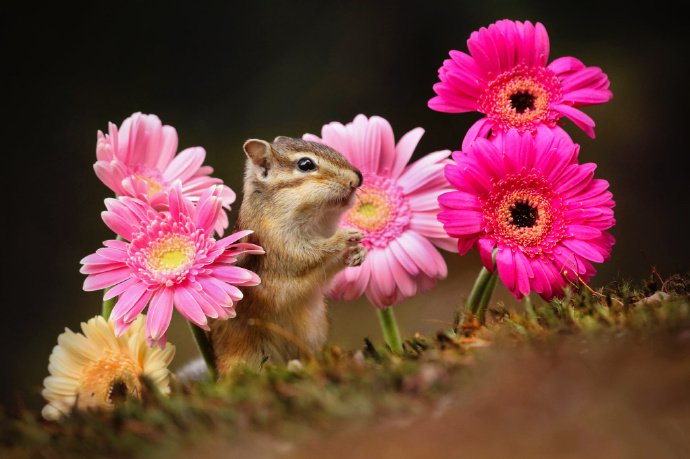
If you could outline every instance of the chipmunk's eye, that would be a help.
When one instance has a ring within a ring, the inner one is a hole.
[[[297,161],[297,166],[299,170],[305,172],[312,171],[316,169],[316,163],[311,158],[307,157],[303,157]]]

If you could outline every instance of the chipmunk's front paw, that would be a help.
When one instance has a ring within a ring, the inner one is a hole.
[[[361,240],[362,240],[363,236],[362,232],[356,229],[352,228],[345,228],[341,230],[344,237],[346,241],[348,246],[357,246]]]
[[[343,228],[339,230],[338,236],[345,245],[343,249],[343,261],[346,266],[354,267],[362,265],[368,251],[361,243],[363,236],[362,232],[354,228]]]
[[[345,264],[350,267],[354,267],[359,266],[363,263],[366,257],[367,253],[367,249],[363,245],[358,243],[358,244],[354,246],[349,248],[346,254],[345,260]]]

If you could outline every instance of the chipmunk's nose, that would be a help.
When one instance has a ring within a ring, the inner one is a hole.
[[[362,174],[358,169],[354,169],[354,171],[356,174],[358,178],[358,182],[359,183],[351,185],[355,188],[359,187],[361,186],[363,182],[363,178]]]

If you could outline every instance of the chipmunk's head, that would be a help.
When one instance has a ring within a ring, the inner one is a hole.
[[[245,181],[245,195],[260,195],[264,202],[275,208],[275,219],[284,216],[297,223],[315,222],[321,233],[335,232],[342,214],[354,204],[356,188],[362,184],[362,175],[358,169],[351,165],[344,156],[323,144],[282,136],[277,138],[271,143],[262,140],[252,139],[245,142],[244,150],[248,158]]]

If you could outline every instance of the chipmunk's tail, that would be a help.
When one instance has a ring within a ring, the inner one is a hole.
[[[195,382],[205,381],[209,378],[208,370],[206,364],[203,359],[200,357],[188,362],[184,365],[176,372],[176,377],[179,384],[186,385]]]

